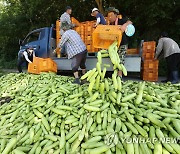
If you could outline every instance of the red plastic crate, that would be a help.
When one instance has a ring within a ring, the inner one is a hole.
[[[91,52],[92,46],[91,44],[88,44],[86,45],[88,52]]]
[[[144,62],[142,64],[142,69],[145,70],[153,69],[154,70],[158,70],[159,61],[157,60],[144,60]]]
[[[57,72],[57,65],[51,58],[47,58],[45,59],[41,58],[39,65],[41,73],[42,72],[49,72],[49,71],[53,72]]]
[[[156,42],[154,41],[150,41],[148,42],[144,42],[143,45],[143,52],[155,52],[156,46]]]
[[[142,70],[141,73],[142,80],[147,81],[158,81],[158,70]]]
[[[122,33],[120,29],[119,30],[119,26],[109,25],[98,25],[94,31],[93,34],[93,46],[97,48],[99,48],[108,49],[110,45],[115,41],[113,40],[117,40],[118,41],[118,45],[119,47],[122,37]]]
[[[33,59],[33,63],[30,63],[28,66],[28,72],[31,73],[36,74],[40,74],[40,72],[57,72],[57,64],[50,58],[44,58],[34,57]]]
[[[28,72],[34,74],[40,74],[40,73],[39,69],[38,64],[33,63],[29,63],[28,66]]]
[[[84,43],[88,45],[88,44],[92,44],[92,40],[84,40]]]
[[[153,60],[155,56],[155,53],[153,52],[144,52],[144,50],[142,56],[144,60]]]
[[[80,22],[76,19],[73,17],[71,17],[71,21],[72,23],[77,25],[78,27],[80,24]]]
[[[127,54],[139,54],[139,50],[137,48],[133,48],[131,49],[127,49]]]
[[[91,40],[92,42],[92,35],[85,35],[85,40]]]

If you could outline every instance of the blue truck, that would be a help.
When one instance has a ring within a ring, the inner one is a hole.
[[[23,50],[29,47],[29,46],[33,46],[35,48],[35,52],[37,57],[46,58],[51,58],[56,62],[58,70],[71,70],[71,59],[67,59],[66,57],[62,57],[58,58],[54,52],[54,49],[56,49],[56,30],[53,25],[50,27],[46,27],[34,30],[27,34],[27,35],[24,39],[19,41],[20,46],[20,50]],[[128,72],[140,72],[141,68],[141,57],[138,53],[138,55],[127,55],[125,59],[125,66]],[[89,52],[87,58],[86,64],[87,70],[93,69],[96,65],[97,61],[96,55],[94,52],[93,54]],[[112,64],[109,58],[103,58],[103,61],[101,61],[105,64],[109,64],[112,66],[106,70],[109,71],[113,71]]]

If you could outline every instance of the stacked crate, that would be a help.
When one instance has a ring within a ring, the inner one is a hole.
[[[60,20],[57,20],[56,23],[56,45],[58,45],[60,41],[61,36],[60,33]],[[58,57],[60,57],[60,48],[59,50],[58,48],[56,52]]]
[[[143,45],[143,52],[142,57],[144,60],[148,60],[146,59],[150,60],[154,59],[155,54],[156,42],[154,41],[150,41],[148,42],[144,42]]]
[[[92,39],[93,27],[93,23],[91,21],[87,21],[85,25],[85,41],[84,41],[87,47],[87,51],[88,49],[89,53],[92,49]]]
[[[131,55],[139,54],[139,52],[138,48],[130,48],[132,49],[127,49],[127,50],[126,54]]]
[[[72,24],[75,24],[77,26],[73,28],[75,29],[74,30],[80,35],[84,33],[84,29],[82,28],[81,27],[82,24],[77,20],[73,17],[71,19]]]
[[[146,81],[157,81],[158,79],[158,66],[159,62],[158,60],[154,60],[155,53],[156,43],[155,41],[151,41],[149,42],[144,42],[143,45],[143,51],[142,58],[143,58],[141,74],[142,75],[142,79]]]
[[[93,44],[93,40],[91,40],[91,52],[98,52],[100,50],[98,48],[94,48]],[[92,28],[92,32],[91,37],[94,37],[92,35],[94,31],[96,28],[94,27]],[[92,21],[92,25],[94,26],[96,24],[96,21]]]
[[[80,35],[83,42],[85,41],[85,24],[82,24],[81,22],[80,27]]]
[[[71,18],[72,23],[78,25],[78,26],[73,29],[77,32],[78,32],[81,37],[81,38],[85,44],[87,48],[88,52],[96,52],[99,50],[95,48],[94,49],[92,42],[92,34],[95,28],[93,28],[93,24],[94,25],[96,21],[89,21],[78,23],[78,22],[75,18]]]

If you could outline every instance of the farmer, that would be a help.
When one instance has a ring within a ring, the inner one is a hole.
[[[19,73],[22,73],[22,65],[25,61],[27,69],[28,67],[28,63],[32,63],[33,59],[34,56],[35,58],[35,52],[33,47],[30,47],[24,50],[20,50],[18,53],[18,67],[17,65]]]
[[[98,24],[106,25],[106,22],[104,17],[99,11],[97,8],[94,8],[92,11],[91,16],[92,16],[96,17],[97,21],[96,19],[96,25],[95,23],[94,27],[97,27]]]
[[[86,70],[86,66],[85,64],[86,60],[87,50],[85,45],[80,36],[76,31],[71,29],[71,24],[70,26],[68,22],[62,22],[61,27],[64,31],[64,34],[62,35],[61,42],[59,44],[56,49],[61,48],[65,43],[65,45],[67,49],[67,53],[68,59],[72,59],[72,63],[71,65],[73,73],[75,78],[74,83],[79,84],[80,84],[80,81],[78,73],[78,68],[80,67],[82,70],[82,74],[85,74]],[[83,83],[82,81],[81,83]]]
[[[121,61],[122,65],[123,63],[124,65],[126,52],[128,48],[128,39],[125,33],[124,33],[126,29],[126,28],[129,24],[133,24],[132,23],[131,21],[124,18],[120,19],[119,17],[118,19],[119,11],[119,10],[113,7],[110,7],[108,10],[108,18],[110,25],[120,25],[120,28],[123,33],[122,38],[122,40],[119,48],[118,51]],[[118,74],[121,78],[122,76],[122,71],[120,71],[119,70]]]
[[[65,12],[61,15],[60,20],[60,32],[61,38],[64,33],[64,30],[62,28],[62,24],[63,22],[67,22],[70,26],[70,28],[72,28],[76,26],[75,24],[72,24],[70,17],[70,16],[72,12],[72,8],[69,6],[68,5],[65,9]],[[64,56],[66,53],[65,43],[63,47],[62,45],[61,51],[61,55]]]
[[[156,50],[156,52],[155,59],[159,58],[160,55],[163,50],[164,57],[166,60],[168,72],[167,75],[167,79],[164,81],[161,82],[166,82],[170,81],[173,84],[178,83],[178,79],[179,75],[178,71],[180,63],[180,49],[177,43],[172,39],[168,37],[168,33],[167,32],[163,32],[160,37]]]

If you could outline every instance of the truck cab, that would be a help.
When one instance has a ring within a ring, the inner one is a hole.
[[[37,57],[46,58],[51,57],[56,55],[53,55],[53,52],[56,47],[56,32],[53,27],[47,27],[34,30],[32,32],[28,33],[24,40],[22,41],[20,41],[20,50],[22,50],[26,49],[30,46],[33,46],[35,48],[35,52]]]

